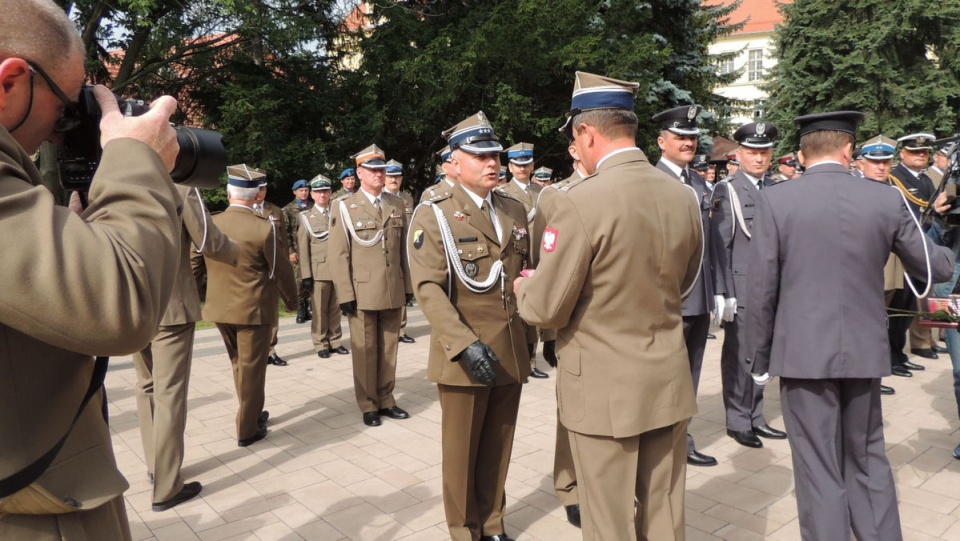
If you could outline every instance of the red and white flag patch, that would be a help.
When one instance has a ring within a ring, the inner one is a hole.
[[[545,252],[552,252],[556,249],[558,240],[559,231],[553,228],[548,227],[544,230],[542,243],[542,247]]]

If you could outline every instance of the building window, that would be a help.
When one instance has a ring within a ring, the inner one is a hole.
[[[748,51],[748,64],[747,69],[748,81],[758,81],[764,79],[765,74],[763,64],[764,53],[763,49],[752,49]]]
[[[719,62],[719,71],[720,75],[726,75],[731,73],[735,71],[733,58],[728,58]]]

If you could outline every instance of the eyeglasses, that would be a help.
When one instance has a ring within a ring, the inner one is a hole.
[[[70,131],[79,127],[82,122],[79,109],[79,104],[70,100],[60,88],[44,70],[37,64],[29,60],[26,61],[32,72],[40,75],[54,94],[65,106],[55,124],[54,131],[58,133],[62,133]]]

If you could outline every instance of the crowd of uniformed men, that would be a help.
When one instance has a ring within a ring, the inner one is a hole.
[[[40,267],[81,277],[82,294],[61,293],[63,303],[104,310],[96,323],[129,331],[118,342],[80,321],[48,328],[33,318],[30,292],[12,294],[0,306],[6,350],[34,353],[34,364],[13,363],[22,353],[4,353],[0,398],[12,411],[29,402],[32,423],[0,422],[5,449],[0,471],[0,539],[127,539],[130,535],[121,499],[125,484],[114,463],[99,391],[106,365],[88,354],[136,352],[137,400],[155,512],[197,497],[203,487],[180,476],[194,325],[201,316],[217,325],[231,362],[239,403],[236,421],[238,446],[250,446],[268,435],[264,390],[267,365],[287,366],[276,352],[280,300],[310,327],[318,358],[352,354],[356,399],[367,427],[410,417],[393,396],[398,343],[414,341],[405,333],[406,309],[416,299],[431,326],[427,378],[437,384],[441,411],[443,505],[452,540],[504,541],[505,488],[522,387],[529,377],[548,378],[535,364],[536,343],[555,372],[558,414],[554,482],[569,519],[588,540],[683,539],[686,466],[714,466],[718,460],[698,450],[686,426],[697,412],[696,393],[711,324],[723,326],[721,373],[727,435],[743,446],[759,449],[765,439],[790,439],[801,535],[806,539],[902,539],[895,486],[884,448],[880,395],[893,393],[879,378],[923,369],[904,355],[911,317],[888,317],[913,311],[936,283],[941,295],[954,289],[957,245],[944,240],[945,222],[921,220],[950,211],[947,194],[936,195],[954,147],[935,148],[933,134],[901,136],[900,164],[892,166],[898,142],[879,134],[853,150],[862,113],[846,111],[798,116],[800,148],[778,160],[778,177],[771,171],[779,129],[762,120],[741,126],[734,134],[739,149],[717,162],[698,154],[700,105],[680,106],[652,116],[662,157],[653,165],[636,145],[635,83],[578,71],[564,126],[574,174],[554,185],[549,168],[534,169],[534,145],[522,141],[505,149],[482,111],[443,131],[439,181],[416,204],[402,188],[403,167],[373,144],[351,156],[356,166],[340,173],[341,191],[323,174],[293,184],[294,200],[282,209],[266,201],[267,174],[245,163],[228,167],[228,209],[211,217],[196,190],[173,186],[167,174],[175,155],[168,97],[141,118],[123,118],[105,88],[94,90],[103,110],[104,156],[83,215],[53,205],[27,155],[69,120],[69,97],[80,93],[82,46],[64,13],[47,0],[30,0],[3,31],[12,35],[29,21],[42,20],[59,54],[25,36],[15,36],[0,69],[0,141],[11,219],[72,227],[34,228],[26,245],[53,263],[65,253],[72,261]],[[764,387],[779,376],[785,432],[770,426],[764,415]],[[920,324],[910,330],[912,354],[935,359],[936,339]],[[16,249],[8,251],[3,268],[27,284],[34,269]],[[351,350],[342,345],[341,314],[349,319]],[[22,55],[56,66],[53,77]],[[36,73],[50,89],[35,99]],[[201,309],[198,283],[206,279],[206,304]],[[505,150],[511,179],[500,164]]]

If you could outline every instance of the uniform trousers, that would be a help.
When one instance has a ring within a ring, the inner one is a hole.
[[[625,438],[590,435],[570,431],[572,449],[575,462],[581,511],[583,540],[588,541],[658,541],[681,540],[685,539],[685,519],[684,500],[686,465],[686,455],[684,441],[688,420]]]
[[[904,351],[906,346],[908,330],[916,317],[911,316],[905,317],[891,317],[897,312],[888,312],[888,339],[891,357],[891,366],[901,365],[909,359]],[[894,310],[916,310],[916,297],[908,286],[900,289],[894,289],[887,299],[887,307]]]
[[[187,403],[195,330],[195,323],[191,322],[179,325],[161,326],[158,333],[147,347],[132,357],[137,376],[137,405],[141,435],[148,472],[154,474],[153,502],[163,502],[172,498],[182,490],[184,483],[180,472],[184,457],[184,434],[187,416]]]
[[[353,368],[356,400],[363,414],[395,406],[396,402],[393,393],[395,384],[397,351],[400,330],[401,308],[377,310],[357,310],[354,316],[348,316],[351,339]]]
[[[268,348],[268,356],[276,355],[275,347],[278,341],[279,317],[279,313],[276,319],[271,325],[270,328],[270,336]]]
[[[747,335],[739,308],[733,322],[724,322],[724,340],[721,353],[722,396],[726,413],[726,424],[728,429],[739,432],[752,430],[753,426],[762,426],[767,424],[763,414],[763,396],[764,388],[754,382],[743,361],[744,356],[741,352],[741,346]]]
[[[555,491],[562,504],[566,506],[577,505],[579,501],[577,491],[577,479],[568,430],[563,426],[559,419],[559,409],[557,415],[557,423],[554,468],[553,472]]]
[[[258,430],[258,418],[263,410],[265,398],[265,380],[271,332],[271,324],[259,325],[240,325],[217,323],[217,327],[223,338],[232,366],[239,406],[236,421],[238,440],[252,438]]]
[[[710,314],[683,316],[683,331],[693,383],[695,393],[697,392],[702,369],[702,365],[710,323]],[[693,437],[688,433],[686,438],[688,454],[697,450]]]
[[[437,384],[442,414],[442,467],[444,508],[448,527],[452,541],[477,541],[479,537],[504,534],[505,482],[510,461],[522,386],[518,383],[491,387],[479,386],[456,386]]]
[[[54,515],[38,515],[8,514],[0,515],[0,539],[7,541],[59,541],[63,540],[76,541],[128,541],[132,539],[125,507],[123,495],[121,495],[94,509]]]
[[[333,282],[324,280],[325,281],[315,281],[312,298],[313,308],[313,316],[311,322],[311,328],[313,343],[317,352],[327,349],[335,349],[341,346],[342,331],[341,320],[341,311],[338,304]]]
[[[799,522],[803,540],[841,541],[850,539],[851,528],[858,541],[900,541],[902,537],[894,479],[885,452],[879,378],[863,379],[797,379],[781,377],[781,402],[792,454]]]

